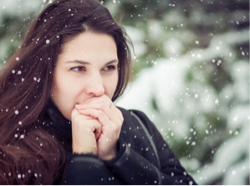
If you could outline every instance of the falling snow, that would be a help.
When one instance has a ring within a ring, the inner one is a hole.
[[[215,13],[212,9],[206,15],[206,8],[200,7],[206,3],[209,7],[220,6],[220,1],[194,1],[188,6],[181,6],[176,2],[167,3],[165,8],[157,1],[161,8],[157,7],[150,14],[150,8],[146,11],[145,7],[130,1],[122,1],[112,0],[110,5],[118,14],[120,9],[114,9],[125,3],[137,10],[124,16],[129,18],[133,26],[126,26],[127,31],[133,42],[135,51],[134,64],[139,66],[145,63],[147,68],[135,73],[134,80],[117,104],[128,109],[132,108],[144,111],[160,130],[163,136],[174,150],[178,149],[181,144],[187,146],[190,154],[180,159],[183,164],[192,174],[199,184],[209,184],[216,180],[221,180],[221,184],[238,185],[244,185],[249,171],[249,155],[249,151],[246,147],[249,143],[249,123],[250,119],[249,102],[249,50],[244,50],[243,46],[249,44],[249,28],[243,29],[244,25],[248,25],[248,16],[241,7],[233,4],[237,1],[230,3],[231,8],[238,6],[237,10],[221,11],[217,8]],[[40,1],[29,1],[12,3],[8,0],[0,0],[0,29],[5,27],[4,22],[5,17],[15,17],[28,16],[30,12],[36,12],[36,7],[40,7],[42,2],[47,2],[46,0]],[[0,38],[0,62],[7,63],[6,54],[13,45],[17,45],[18,39],[22,37],[19,32],[14,35]],[[192,154],[192,149],[202,157],[202,153],[198,149],[217,144],[217,148],[206,149],[211,160],[209,164],[201,164],[199,157]],[[24,82],[25,70],[12,69],[13,76],[18,75],[18,79]],[[145,11],[149,15],[156,15],[157,11],[161,12],[160,19],[146,17]],[[196,23],[202,29],[195,32],[187,28],[195,27]],[[228,73],[231,79],[225,81],[219,78]],[[14,134],[15,138],[24,138],[24,134]],[[14,108],[3,108],[2,111],[8,112]],[[21,58],[15,57],[16,62],[20,64]],[[17,174],[17,178],[20,179],[26,175]],[[40,78],[34,77],[33,81],[40,82]],[[236,25],[235,29],[229,29],[229,25]],[[51,40],[47,39],[44,44],[50,44]],[[23,125],[21,120],[15,125]],[[224,33],[219,33],[220,30],[228,30]],[[20,111],[16,110],[14,114],[18,115]],[[35,178],[41,175],[34,173]],[[34,40],[37,44],[41,39]],[[210,39],[208,44],[203,42]],[[213,24],[217,25],[213,31]],[[20,11],[22,7],[26,11]],[[68,12],[74,12],[70,8]],[[5,43],[11,43],[10,47]],[[10,172],[5,174],[12,176]],[[139,24],[134,21],[139,20]],[[26,111],[29,106],[25,106]],[[164,12],[159,11],[163,8]],[[244,4],[245,0],[240,2]],[[60,38],[59,34],[56,39]]]
[[[223,121],[223,118],[228,118],[228,127],[238,127],[245,128],[249,131],[246,119],[249,115],[249,108],[238,105],[233,106],[236,110],[240,109],[236,114],[233,109],[228,108],[228,104],[230,104],[232,99],[242,100],[242,102],[249,103],[249,95],[247,95],[247,80],[249,77],[248,73],[249,66],[246,61],[230,64],[234,55],[232,51],[231,44],[239,42],[233,38],[238,38],[239,33],[235,32],[221,36],[221,39],[215,38],[207,49],[199,50],[194,50],[188,54],[175,59],[157,59],[157,65],[141,71],[137,76],[135,81],[129,85],[129,87],[122,98],[118,101],[118,105],[130,109],[136,109],[144,111],[157,126],[162,129],[162,133],[169,143],[173,137],[177,141],[184,142],[188,147],[200,148],[200,141],[193,138],[184,138],[188,135],[188,130],[194,137],[202,133],[207,136],[203,141],[212,144],[216,142],[212,139],[220,137],[219,131],[212,127],[215,123],[207,124],[206,119],[201,113],[212,113],[217,112],[216,121]],[[232,75],[234,79],[234,84],[227,84],[222,91],[220,95],[217,95],[214,89],[210,86],[201,84],[201,80],[210,67],[202,68],[194,74],[198,83],[191,84],[187,87],[185,78],[192,66],[199,64],[198,66],[205,65],[204,61],[210,62],[218,67],[222,68],[227,65],[228,70],[232,69]],[[221,145],[218,149],[211,150],[211,156],[214,156],[214,162],[209,170],[206,166],[193,175],[198,183],[208,183],[209,180],[215,179],[223,174],[227,178],[230,173],[226,168],[230,166],[234,167],[233,160],[221,163],[220,159],[228,156],[221,154],[232,149],[232,145],[225,146]],[[243,137],[245,142],[234,143],[228,142],[232,144],[242,144],[237,146],[239,152],[249,153],[244,146],[249,140],[249,135],[241,130],[232,130],[227,130],[230,135],[235,137],[231,139],[236,141]],[[181,160],[185,166],[191,169],[199,168],[200,165],[197,159],[191,160],[183,157]],[[197,117],[197,123],[196,128],[189,128],[188,122],[195,114]],[[236,161],[242,161],[235,152],[235,150],[229,153]],[[248,40],[248,32],[242,31],[242,43]],[[244,183],[244,176],[248,175],[249,169],[245,169],[242,179],[238,179],[238,183]],[[152,98],[160,112],[156,110],[148,103],[152,103]],[[217,174],[218,167],[224,167],[225,171]],[[219,57],[224,56],[228,57],[223,60]],[[237,173],[240,169],[236,169],[235,174],[239,175]],[[172,129],[166,132],[167,127]],[[221,46],[228,43],[228,46]],[[197,42],[194,44],[201,44]]]

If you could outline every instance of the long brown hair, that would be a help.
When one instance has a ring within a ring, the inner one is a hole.
[[[123,28],[116,23],[106,8],[99,2],[95,0],[55,0],[42,11],[33,22],[28,30],[21,46],[8,61],[0,75],[0,176],[0,184],[52,184],[57,177],[58,172],[63,171],[66,157],[66,153],[60,141],[46,131],[40,126],[43,118],[43,111],[50,98],[50,91],[52,87],[53,78],[53,74],[58,55],[64,42],[74,36],[87,30],[100,33],[104,33],[112,36],[116,42],[119,62],[119,75],[118,84],[112,100],[117,99],[123,92],[128,82],[129,77],[131,56],[129,48],[127,44],[127,37]]]

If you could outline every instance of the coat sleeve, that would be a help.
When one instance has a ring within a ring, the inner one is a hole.
[[[108,169],[106,164],[105,164],[95,156],[91,155],[71,154],[69,158],[67,165],[66,165],[63,177],[61,184],[68,185],[99,185],[117,185],[122,184],[119,179],[116,178],[112,172]]]
[[[165,185],[172,184],[176,185],[181,184],[196,184],[193,178],[187,173],[173,153],[165,141],[160,133],[152,122],[147,118],[145,114],[139,111],[133,111],[138,115],[148,130],[150,134],[156,148],[157,149],[160,162],[160,167],[152,163],[147,159],[139,153],[130,147],[126,142],[126,140],[120,141],[120,145],[123,153],[120,157],[113,161],[107,162],[109,166],[113,169],[116,174],[120,176],[122,180],[128,184],[163,184]]]

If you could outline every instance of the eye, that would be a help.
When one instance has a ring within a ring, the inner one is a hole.
[[[102,69],[105,71],[111,71],[116,69],[116,66],[114,65],[109,65],[111,66],[107,66]]]
[[[78,72],[86,71],[86,68],[83,66],[76,66],[78,67],[73,67],[69,69],[76,72]]]

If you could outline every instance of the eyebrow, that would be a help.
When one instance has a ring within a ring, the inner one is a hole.
[[[83,65],[88,65],[92,63],[80,60],[74,60],[72,61],[68,61],[65,63],[77,63]],[[114,63],[118,63],[118,61],[119,60],[115,59],[110,61],[106,63],[104,64],[107,65]]]

